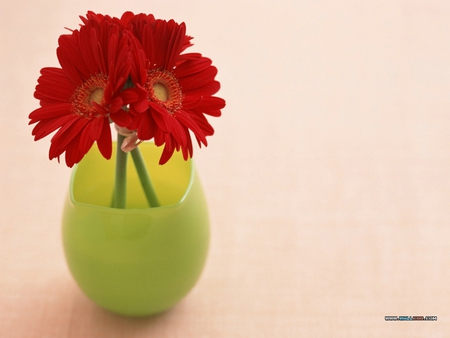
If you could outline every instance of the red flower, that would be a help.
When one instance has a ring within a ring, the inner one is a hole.
[[[156,20],[152,15],[124,13],[120,19],[88,12],[85,18],[81,17],[83,24],[80,28],[60,37],[57,53],[61,68],[43,68],[34,94],[42,106],[29,114],[30,124],[37,123],[32,132],[36,141],[54,132],[49,153],[50,159],[59,158],[65,151],[65,160],[69,168],[80,161],[95,142],[103,156],[109,160],[112,152],[111,132],[109,124],[112,120],[118,126],[134,131],[140,141],[153,139],[157,146],[165,145],[159,164],[167,163],[174,151],[182,151],[184,159],[192,157],[193,151],[191,131],[200,145],[207,145],[206,137],[215,133],[204,115],[220,116],[225,103],[223,99],[213,96],[221,86],[215,79],[217,70],[209,59],[197,53],[182,54],[191,44],[191,38],[185,34],[185,25],[171,21]]]
[[[32,112],[29,116],[31,124],[37,123],[32,133],[37,141],[57,130],[51,140],[49,155],[50,159],[59,158],[64,151],[66,164],[70,167],[79,162],[96,141],[100,151],[105,158],[111,158],[112,146],[110,124],[110,119],[120,125],[128,125],[131,121],[131,116],[121,107],[136,99],[130,91],[122,91],[130,74],[131,64],[129,53],[130,36],[122,33],[118,25],[112,23],[109,17],[100,16],[84,21],[85,25],[69,34],[60,37],[57,53],[61,68],[43,68],[35,92],[35,97],[40,100],[41,107]]]
[[[157,146],[165,145],[159,164],[165,164],[170,158],[175,150],[181,150],[185,159],[192,157],[193,149],[190,131],[193,133],[199,145],[207,145],[206,137],[214,134],[214,130],[204,115],[220,116],[225,103],[223,99],[212,96],[220,89],[220,84],[215,79],[218,70],[212,65],[212,61],[198,53],[182,54],[185,49],[191,46],[191,37],[185,35],[185,23],[177,24],[173,20],[167,21],[157,20],[151,15],[125,13],[121,19],[121,24],[132,32],[140,44],[134,43],[135,68],[131,69],[131,77],[134,84],[137,88],[145,92],[146,100],[145,104],[141,101],[130,105],[130,111],[133,116],[133,123],[127,127],[136,130],[140,140],[148,140],[152,138]]]

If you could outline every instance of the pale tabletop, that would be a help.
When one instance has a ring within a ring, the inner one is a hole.
[[[449,1],[233,1],[96,1],[37,1],[3,1],[0,14],[1,60],[1,94],[0,131],[2,143],[0,181],[0,337],[405,337],[447,337],[450,330],[450,19]],[[49,139],[33,142],[27,115],[39,105],[33,94],[40,68],[58,65],[55,53],[58,35],[66,33],[64,27],[75,28],[87,10],[118,16],[125,11],[153,13],[156,17],[186,22],[188,34],[194,36],[195,50],[214,60],[222,86],[220,95],[228,101],[222,117],[210,119],[216,131],[207,148],[195,149],[194,157],[209,203],[212,236],[207,265],[197,285],[175,308],[153,318],[133,319],[117,316],[99,308],[82,293],[68,271],[62,248],[60,217],[72,170],[47,158]],[[386,321],[384,316],[437,316],[437,321]]]

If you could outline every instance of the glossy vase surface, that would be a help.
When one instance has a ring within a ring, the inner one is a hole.
[[[69,191],[65,204],[62,223],[63,243],[67,262],[72,275],[83,292],[98,305],[113,312],[129,316],[147,316],[164,311],[176,304],[193,288],[203,269],[207,255],[209,240],[209,228],[208,211],[203,191],[192,161],[184,161],[180,154],[176,153],[168,163],[162,166],[158,164],[161,150],[150,143],[143,143],[139,147],[148,167],[161,206],[149,208],[130,155],[128,160],[127,175],[127,205],[125,209],[116,209],[111,207],[114,182],[115,154],[111,160],[105,160],[95,146],[73,170]]]

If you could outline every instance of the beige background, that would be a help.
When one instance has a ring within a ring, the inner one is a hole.
[[[450,4],[447,0],[323,1],[136,1],[47,1],[2,0],[0,13],[1,61],[0,94],[2,109],[0,113],[1,156],[0,185],[0,337],[446,337],[450,331],[450,150]],[[118,17],[125,10],[154,13],[156,17],[186,22],[195,44],[192,49],[212,58],[219,69],[220,95],[228,101],[222,117],[211,121],[216,130],[208,148],[194,151],[210,207],[212,234],[210,256],[200,281],[188,296],[169,312],[150,319],[129,319],[113,315],[97,307],[81,293],[69,273],[64,260],[60,237],[60,216],[71,170],[47,158],[49,139],[33,142],[27,116],[39,104],[32,96],[40,68],[58,65],[55,53],[58,36],[79,23],[78,17],[89,9]],[[437,322],[385,322],[385,315],[437,315]]]

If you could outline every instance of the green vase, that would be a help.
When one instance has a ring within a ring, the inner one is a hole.
[[[128,160],[127,193],[127,207],[123,209],[110,208],[113,192],[115,164],[115,153],[111,160],[105,160],[95,146],[74,169],[72,174],[69,193],[65,203],[62,224],[63,243],[67,262],[74,279],[86,295],[100,306],[113,312],[129,316],[147,316],[167,310],[178,302],[193,288],[199,277],[205,264],[209,241],[209,227],[208,212],[204,194],[192,161],[186,161],[177,153],[163,166],[158,165],[161,149],[150,143],[143,143],[139,147],[147,165],[161,206],[149,208],[131,159]]]

